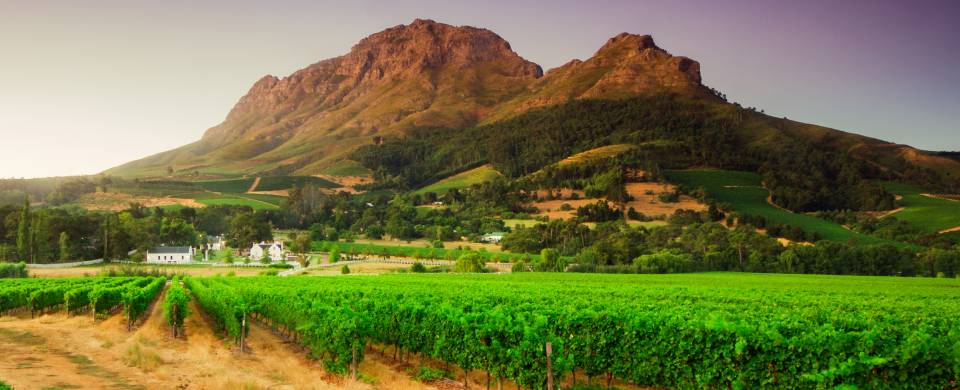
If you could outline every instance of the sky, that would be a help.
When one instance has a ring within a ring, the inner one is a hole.
[[[929,150],[960,150],[960,1],[810,0],[529,1],[525,0],[447,1],[261,1],[227,0],[208,1],[0,0],[0,177],[39,177],[98,173],[113,166],[193,142],[207,129],[222,121],[230,109],[257,79],[267,74],[285,76],[314,62],[346,53],[355,42],[372,33],[419,18],[487,28],[504,37],[518,54],[548,70],[574,58],[587,59],[609,38],[621,32],[651,34],[662,49],[699,60],[704,83],[727,94],[730,100],[765,110],[769,114],[840,129]]]

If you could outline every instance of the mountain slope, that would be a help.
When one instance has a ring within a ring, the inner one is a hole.
[[[354,149],[389,138],[401,137],[418,128],[442,128],[456,131],[515,118],[535,108],[553,106],[577,100],[605,100],[668,94],[726,118],[736,118],[738,138],[751,148],[770,149],[799,140],[813,147],[858,157],[893,176],[941,176],[947,181],[960,182],[960,160],[833,129],[767,116],[725,101],[702,83],[699,63],[686,57],[676,56],[657,46],[649,35],[620,34],[610,39],[590,59],[573,61],[543,74],[541,68],[511,50],[509,43],[491,31],[472,27],[456,27],[428,20],[416,20],[410,24],[393,27],[363,39],[345,55],[317,62],[283,79],[268,75],[259,80],[231,111],[224,122],[208,130],[198,142],[114,168],[105,173],[126,176],[166,176],[171,168],[177,176],[197,172],[209,174],[314,174],[345,159]]]

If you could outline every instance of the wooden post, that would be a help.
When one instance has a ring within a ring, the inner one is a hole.
[[[352,349],[352,361],[351,365],[352,371],[352,377],[355,381],[357,378],[357,353],[355,345]]]
[[[551,359],[552,351],[552,345],[549,341],[546,344],[547,369],[547,390],[553,390],[553,382],[552,363]]]
[[[242,316],[242,322],[240,338],[240,350],[242,354],[244,351],[244,339],[246,324],[246,313],[244,312]]]

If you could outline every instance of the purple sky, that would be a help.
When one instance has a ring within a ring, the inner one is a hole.
[[[549,69],[575,58],[586,59],[609,38],[622,31],[652,35],[663,49],[700,60],[704,83],[725,92],[730,99],[781,116],[934,150],[960,150],[960,24],[960,1],[600,1],[584,2],[484,1],[206,1],[88,1],[0,0],[0,136],[5,146],[0,154],[0,177],[27,177],[91,173],[198,139],[205,129],[218,123],[253,82],[265,74],[286,75],[313,62],[342,54],[365,35],[421,17],[447,23],[489,28],[504,37],[520,55]]]

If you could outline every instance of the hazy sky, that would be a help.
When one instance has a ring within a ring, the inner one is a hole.
[[[265,74],[286,75],[309,64],[347,52],[354,43],[371,33],[421,17],[452,24],[485,27],[503,36],[520,55],[549,69],[575,58],[586,59],[609,38],[620,32],[651,34],[662,48],[700,61],[704,83],[725,92],[730,99],[783,116],[934,150],[960,150],[960,1],[774,1],[523,1],[240,1],[96,1],[0,0],[0,153],[0,177],[27,177],[97,173],[112,166],[195,141],[205,129],[219,123],[252,83]]]

